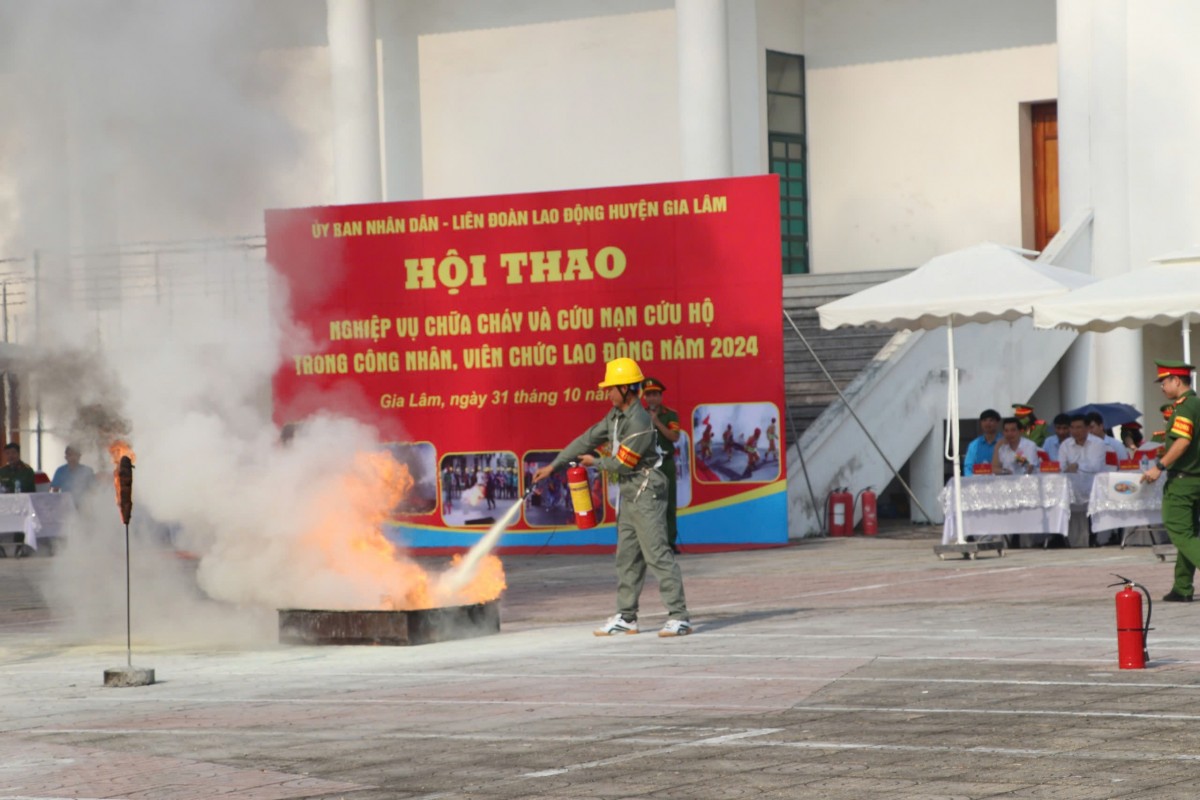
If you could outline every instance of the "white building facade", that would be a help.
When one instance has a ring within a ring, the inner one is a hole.
[[[165,39],[163,55],[193,47],[206,67],[231,46],[249,54],[230,102],[218,68],[193,88],[173,74],[182,103],[165,109],[152,76],[114,69],[134,96],[144,87],[159,120],[175,112],[181,131],[211,126],[203,138],[182,137],[161,163],[200,161],[195,173],[181,165],[177,183],[206,185],[204,202],[181,202],[168,214],[131,170],[118,123],[137,124],[145,104],[96,127],[87,75],[107,65],[80,59],[55,83],[18,42],[53,41],[43,21],[0,5],[13,53],[0,62],[0,92],[22,122],[0,141],[0,244],[15,257],[39,248],[84,248],[119,242],[259,234],[262,208],[535,191],[783,171],[787,271],[831,274],[917,266],[936,255],[988,240],[1011,245],[1035,245],[1038,194],[1032,121],[1038,108],[1057,110],[1057,134],[1051,143],[1057,217],[1064,225],[1088,218],[1069,266],[1101,276],[1116,274],[1200,241],[1200,155],[1192,145],[1200,131],[1200,55],[1187,39],[1200,25],[1200,4],[1188,0],[566,0],[256,0],[207,4],[204,20],[165,15],[147,20],[130,47]],[[1151,359],[1180,356],[1178,327],[1083,336],[1031,397],[996,397],[994,405],[1031,398],[1041,414],[1087,401],[1123,401],[1157,409]],[[237,154],[249,164],[261,150],[261,175],[247,169],[206,186],[208,176],[248,130],[253,147]],[[160,32],[185,23],[191,32],[176,41]],[[269,106],[278,148],[261,117]],[[69,34],[87,45],[86,26]]]

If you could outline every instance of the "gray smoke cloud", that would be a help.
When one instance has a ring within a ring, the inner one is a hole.
[[[414,577],[409,562],[367,558],[347,551],[386,500],[392,466],[362,456],[377,448],[376,431],[350,420],[327,417],[308,421],[287,447],[270,419],[270,379],[288,342],[306,334],[286,327],[286,298],[259,254],[199,247],[162,253],[111,254],[111,244],[136,240],[197,240],[261,232],[262,208],[327,203],[324,142],[301,122],[296,105],[323,99],[319,47],[281,47],[323,31],[324,3],[172,0],[0,2],[0,33],[7,47],[0,86],[16,123],[0,139],[0,158],[14,178],[0,187],[0,242],[17,251],[40,250],[41,289],[36,320],[23,321],[31,356],[24,365],[24,386],[39,397],[49,436],[79,443],[101,486],[87,499],[56,566],[52,596],[81,638],[124,632],[124,535],[109,485],[112,467],[104,450],[114,435],[127,435],[137,453],[134,481],[134,636],[248,641],[273,639],[275,607],[375,608],[383,596],[403,596]],[[200,558],[179,560],[163,543],[167,539]]]

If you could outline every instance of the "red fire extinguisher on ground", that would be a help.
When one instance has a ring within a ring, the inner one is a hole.
[[[1143,586],[1119,575],[1113,574],[1121,582],[1108,585],[1124,587],[1115,595],[1119,669],[1144,669],[1148,660],[1147,636],[1150,626],[1152,603],[1148,590]],[[1146,596],[1147,610],[1144,622],[1142,616],[1142,593]],[[1134,589],[1141,589],[1141,594]]]
[[[596,513],[592,501],[591,488],[586,467],[579,465],[575,462],[571,462],[567,471],[567,480],[573,507],[575,512],[575,525],[581,529],[589,529],[595,527],[597,523]]]
[[[878,531],[878,522],[877,499],[871,487],[869,486],[859,492],[856,502],[861,501],[862,523],[862,534],[867,535],[876,535]]]
[[[853,532],[853,498],[846,487],[835,487],[829,495],[827,523],[829,536],[850,536]]]

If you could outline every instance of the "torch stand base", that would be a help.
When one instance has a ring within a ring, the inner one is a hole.
[[[935,545],[934,552],[941,560],[945,560],[947,556],[954,555],[974,560],[979,553],[990,552],[995,552],[997,556],[1004,557],[1004,546],[1003,541],[983,541],[981,542],[969,542],[961,544],[956,543]]]
[[[153,669],[129,667],[121,667],[104,670],[104,685],[110,687],[127,687],[151,685],[155,683],[155,673]]]

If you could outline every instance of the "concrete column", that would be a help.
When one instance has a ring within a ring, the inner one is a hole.
[[[390,0],[377,9],[377,20],[381,46],[381,91],[383,102],[382,110],[384,194],[388,201],[421,199],[424,195],[423,182],[419,53],[418,48],[418,11],[411,0]]]
[[[1095,213],[1092,252],[1093,274],[1102,279],[1128,272],[1132,267],[1130,231],[1129,138],[1128,125],[1127,0],[1103,0],[1092,5],[1092,25],[1090,101],[1092,182],[1091,191]],[[1096,401],[1140,403],[1143,396],[1142,370],[1143,359],[1141,330],[1119,330],[1095,336],[1095,359]]]
[[[676,0],[677,45],[682,176],[686,179],[729,177],[732,173],[732,134],[730,110],[728,12],[726,0]]]
[[[944,520],[939,495],[945,482],[944,477],[945,454],[943,437],[944,423],[939,421],[922,441],[909,460],[909,484],[920,503],[932,516],[933,520],[927,520],[916,505],[912,503],[911,520],[915,523],[927,523],[942,524]]]
[[[335,198],[338,204],[376,202],[382,201],[382,180],[378,99],[377,58],[373,0],[327,0],[327,28],[332,79]]]
[[[768,160],[766,152],[767,138],[765,129],[766,107],[765,74],[765,49],[759,40],[756,2],[733,2],[728,9],[728,21],[730,108],[731,174],[738,176],[758,175],[766,171]]]
[[[1091,164],[1091,140],[1092,22],[1093,0],[1057,0],[1058,87],[1059,185],[1060,219],[1068,220],[1092,207]],[[1083,334],[1069,349],[1061,364],[1064,409],[1076,407],[1095,398],[1093,334]],[[1091,251],[1088,247],[1088,263],[1081,271],[1092,272]]]

